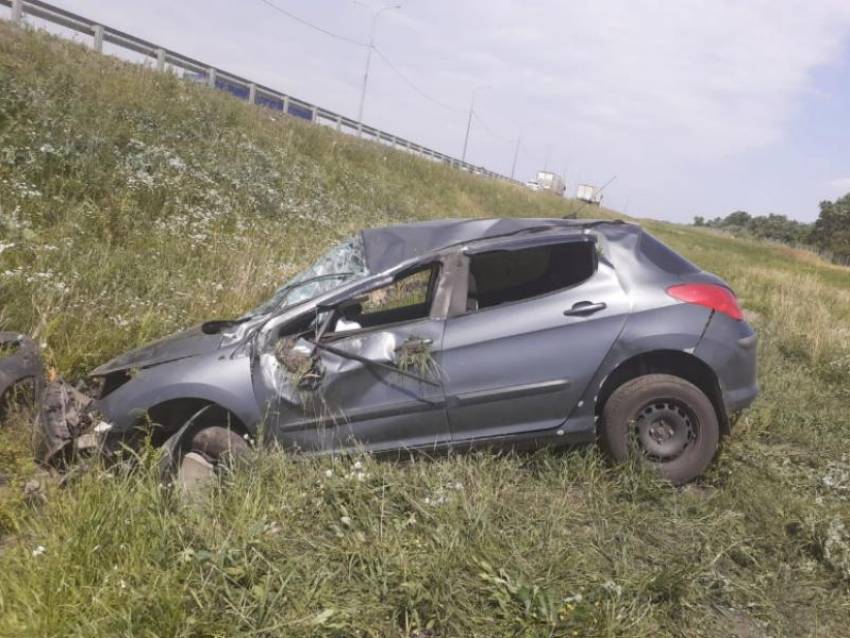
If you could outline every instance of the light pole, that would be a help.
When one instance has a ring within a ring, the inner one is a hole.
[[[401,5],[392,5],[380,9],[373,14],[367,56],[366,65],[361,94],[358,116],[358,123],[363,124],[363,115],[370,67],[372,52],[374,45],[374,40],[377,18],[383,13],[388,10],[397,9],[401,9]]]
[[[513,180],[515,175],[515,171],[517,162],[521,139],[518,137],[516,141],[515,150],[514,154],[512,167],[511,172],[511,179]]]
[[[467,151],[472,119],[474,112],[474,107],[476,96],[479,90],[493,88],[485,85],[486,86],[479,86],[473,91],[470,108],[464,143],[462,157],[462,162],[465,163]]]

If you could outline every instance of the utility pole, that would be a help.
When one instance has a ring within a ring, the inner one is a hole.
[[[363,117],[368,81],[372,52],[374,45],[374,39],[377,19],[384,11],[395,9],[401,9],[401,5],[392,5],[380,9],[374,13],[372,19],[365,71],[362,87],[358,115],[358,123],[362,125],[363,121]]]
[[[12,0],[11,9],[11,21],[15,24],[19,26],[23,23],[23,0]]]
[[[467,125],[462,156],[462,163],[463,161],[465,164],[472,119],[474,112],[474,107],[476,96],[479,90],[492,88],[489,86],[479,86],[473,91]]]
[[[518,137],[516,141],[515,151],[513,159],[511,174],[512,181],[514,178],[520,144],[520,138]]]

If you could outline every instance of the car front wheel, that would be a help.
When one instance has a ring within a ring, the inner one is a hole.
[[[176,456],[171,465],[175,482],[183,488],[191,490],[213,478],[223,464],[237,461],[248,453],[251,446],[241,437],[227,427],[211,426],[198,431],[190,440],[176,449]]]
[[[720,431],[716,412],[710,400],[699,388],[682,378],[664,374],[651,374],[632,379],[616,389],[605,404],[599,424],[599,441],[604,452],[615,462],[624,462],[632,452],[639,454],[666,479],[679,486],[700,476],[710,464],[718,448]]]

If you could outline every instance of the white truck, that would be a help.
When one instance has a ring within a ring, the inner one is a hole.
[[[601,205],[602,197],[602,189],[594,186],[583,184],[577,186],[576,199],[592,205],[599,206]]]
[[[536,181],[539,186],[539,190],[550,191],[562,196],[565,191],[565,185],[561,176],[555,173],[547,171],[538,171],[537,174]]]

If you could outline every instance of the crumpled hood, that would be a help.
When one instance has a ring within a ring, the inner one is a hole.
[[[104,376],[122,370],[148,367],[212,352],[219,348],[222,338],[220,334],[208,335],[203,333],[200,324],[181,332],[176,333],[111,360],[92,371],[90,376]]]

